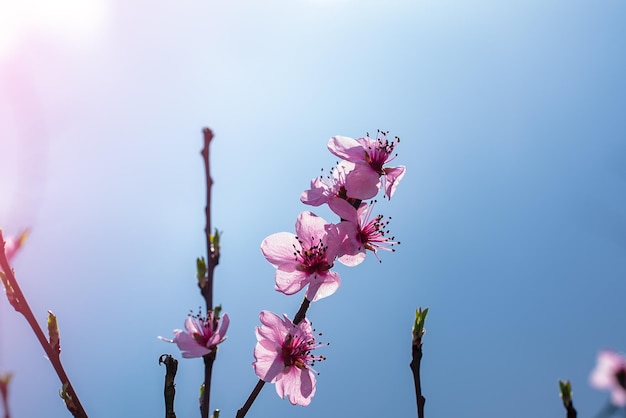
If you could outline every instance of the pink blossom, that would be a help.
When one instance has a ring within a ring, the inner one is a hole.
[[[330,170],[330,175],[326,176],[322,175],[311,180],[311,189],[304,191],[301,195],[301,199],[302,203],[314,206],[319,206],[323,204],[328,204],[332,206],[332,201],[336,199],[346,200],[351,203],[359,200],[369,199],[377,195],[380,182],[378,178],[370,179],[370,183],[366,184],[359,180],[356,176],[360,176],[361,171],[355,169],[355,164],[351,162],[343,160],[337,164],[337,166]],[[346,186],[349,177],[351,183],[363,183],[358,189],[354,190],[352,194],[348,194]]]
[[[597,389],[608,389],[611,393],[611,401],[615,406],[622,407],[626,406],[626,358],[623,356],[611,350],[604,350],[599,353],[597,359],[597,364],[590,376],[590,384]]]
[[[384,183],[385,195],[390,199],[406,170],[405,166],[389,167],[384,166],[396,158],[397,154],[392,154],[399,140],[398,136],[391,142],[386,137],[387,133],[379,131],[376,139],[369,138],[369,133],[366,137],[355,139],[343,136],[335,136],[330,139],[327,146],[331,153],[341,158],[355,163],[358,174],[346,182],[346,187],[348,194],[359,193],[365,187],[373,182],[379,182],[382,177]]]
[[[338,258],[341,263],[351,267],[359,264],[366,258],[366,250],[372,251],[378,260],[377,250],[395,251],[393,246],[401,242],[395,241],[395,237],[389,237],[387,228],[390,218],[385,218],[380,214],[371,220],[371,215],[373,207],[376,202],[375,201],[370,205],[364,202],[356,209],[346,202],[337,202],[334,209],[343,220],[338,225],[339,234],[343,237]]]
[[[310,323],[306,318],[295,326],[287,316],[283,314],[283,319],[270,311],[261,311],[260,316],[261,326],[255,329],[256,336],[258,341],[254,351],[255,361],[253,365],[256,375],[265,382],[275,383],[276,390],[279,396],[284,399],[287,394],[292,405],[309,405],[316,390],[316,383],[315,372],[312,367],[315,361],[320,361],[326,359],[322,356],[315,356],[311,354],[312,350],[325,344],[316,343]]]
[[[297,219],[295,228],[296,234],[281,232],[269,236],[261,243],[261,250],[267,260],[276,268],[275,281],[275,289],[287,295],[295,294],[308,285],[306,298],[311,301],[315,301],[333,294],[341,284],[339,274],[330,270],[333,266],[339,248],[339,239],[336,226],[327,222],[322,218],[308,211],[300,214]]]
[[[184,358],[192,358],[201,357],[216,350],[217,346],[226,339],[226,334],[229,324],[229,318],[226,313],[221,320],[221,325],[218,331],[219,317],[216,321],[212,310],[206,318],[200,315],[189,315],[185,321],[185,331],[178,329],[174,330],[174,339],[168,339],[163,337],[159,337],[161,340],[172,343],[176,343]]]

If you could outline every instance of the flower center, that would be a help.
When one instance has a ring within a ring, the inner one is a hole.
[[[318,243],[310,247],[305,249],[303,241],[296,237],[302,248],[301,250],[294,245],[296,260],[300,262],[298,269],[305,272],[309,275],[318,274],[324,274],[333,267],[333,263],[328,262],[326,255],[327,246],[319,239]]]
[[[368,149],[365,154],[365,160],[380,176],[385,174],[383,166],[388,162],[394,159],[398,155],[396,154],[390,158],[393,152],[395,147],[399,142],[399,138],[395,137],[394,141],[389,141],[386,137],[387,133],[385,132],[378,131],[375,145],[368,146]]]
[[[301,338],[288,334],[282,346],[281,353],[285,367],[289,367],[294,366],[300,369],[303,369],[307,367],[307,360],[310,356],[310,350],[308,349],[312,342],[305,341]]]

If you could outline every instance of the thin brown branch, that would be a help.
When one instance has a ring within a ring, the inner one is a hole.
[[[207,254],[206,262],[207,270],[207,275],[206,280],[200,282],[201,292],[205,300],[207,313],[213,309],[213,282],[214,270],[219,261],[219,252],[214,251],[211,239],[212,226],[211,223],[211,196],[213,181],[210,172],[210,166],[209,149],[210,143],[214,136],[212,131],[208,128],[204,128],[203,131],[204,144],[201,153],[204,162],[206,183],[206,198],[205,215],[206,221],[205,230]]]
[[[62,385],[62,392],[66,405],[75,418],[87,418],[87,414],[82,406],[76,393],[61,363],[59,352],[52,347],[38,323],[33,313],[22,292],[6,257],[4,238],[0,229],[0,269],[3,271],[9,286],[15,299],[14,308],[24,316],[30,326],[45,352],[60,380]]]

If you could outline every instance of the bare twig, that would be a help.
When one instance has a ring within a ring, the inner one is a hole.
[[[87,418],[87,414],[82,406],[76,393],[64,369],[60,360],[60,351],[57,347],[53,347],[46,337],[42,329],[39,325],[35,317],[22,292],[6,257],[4,238],[0,229],[0,269],[2,272],[8,297],[11,303],[16,310],[24,316],[30,326],[45,352],[60,380],[62,385],[61,396],[65,401],[67,407],[74,417],[81,418]]]

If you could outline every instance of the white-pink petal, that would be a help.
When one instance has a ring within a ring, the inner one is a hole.
[[[338,273],[330,271],[323,277],[318,277],[310,281],[306,294],[307,299],[313,302],[334,294],[340,285],[340,277]]]
[[[330,152],[335,155],[346,160],[353,162],[365,159],[365,151],[362,145],[353,138],[342,136],[334,136],[328,140],[327,146]]]
[[[280,232],[271,235],[264,239],[261,245],[261,250],[267,261],[275,267],[283,265],[288,265],[296,263],[293,253],[295,244],[297,248],[300,246],[294,234],[286,232]]]

